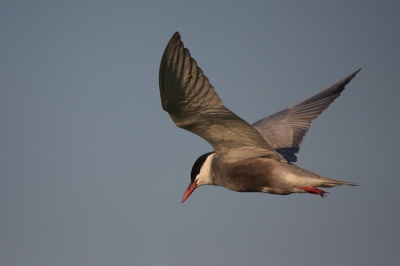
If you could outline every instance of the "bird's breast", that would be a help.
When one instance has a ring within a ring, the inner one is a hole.
[[[216,179],[218,185],[225,187],[232,190],[244,192],[262,192],[267,187],[274,187],[277,180],[275,174],[274,175],[275,162],[278,163],[277,161],[265,158],[254,158],[250,159],[239,161],[232,163],[228,163],[222,164],[219,168],[220,172]]]

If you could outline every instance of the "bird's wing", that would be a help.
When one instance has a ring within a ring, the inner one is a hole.
[[[178,127],[185,129],[201,137],[211,144],[218,156],[222,156],[227,160],[235,160],[262,156],[267,157],[285,162],[288,162],[268,144],[256,129],[226,108],[212,86],[209,81],[190,54],[181,41],[179,33],[178,32],[173,35],[164,52],[160,66],[159,77],[159,83],[162,108],[167,112]]]
[[[314,96],[300,103],[276,113],[253,124],[253,127],[257,129],[266,141],[277,151],[290,162],[296,162],[297,158],[295,154],[299,151],[302,140],[308,131],[312,121],[320,115],[340,94],[344,90],[346,85],[352,80],[361,69],[360,69],[329,88]]]

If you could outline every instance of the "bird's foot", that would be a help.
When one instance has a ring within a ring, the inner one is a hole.
[[[325,191],[324,191],[315,187],[300,187],[301,190],[302,188],[302,190],[311,194],[314,194],[319,195],[323,198],[326,197],[325,193],[330,193]]]

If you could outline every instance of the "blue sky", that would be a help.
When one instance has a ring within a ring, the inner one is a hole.
[[[1,1],[0,6],[0,180],[0,265],[188,265],[396,265],[400,263],[400,214],[398,210],[400,183],[398,173],[399,153],[400,103],[400,1],[150,1]],[[250,123],[295,104],[321,91],[362,67],[362,71],[357,75],[342,94],[313,124],[302,145],[297,164],[303,168],[337,179],[356,182],[361,186],[331,188],[326,199],[311,195],[280,196],[257,193],[238,193],[219,187],[204,186],[196,190],[183,205],[179,202],[190,180],[190,169],[198,156],[211,150],[211,146],[199,137],[176,127],[161,107],[158,88],[158,70],[162,54],[170,38],[178,30],[183,41],[228,108]]]

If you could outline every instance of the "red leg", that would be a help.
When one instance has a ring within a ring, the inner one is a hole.
[[[327,196],[324,194],[329,193],[315,187],[300,187],[300,189],[304,190],[304,191],[309,193],[312,194],[320,195],[322,198]]]

